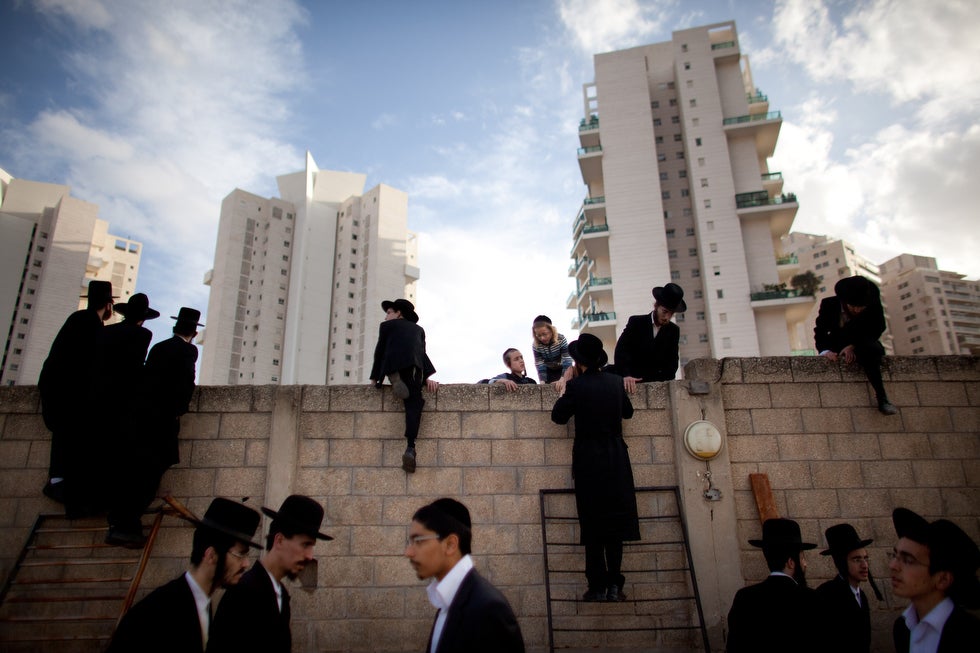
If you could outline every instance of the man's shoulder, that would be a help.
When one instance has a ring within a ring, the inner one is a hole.
[[[501,603],[509,607],[509,603],[501,591],[488,580],[484,577],[474,568],[466,576],[461,584],[458,596],[465,592],[468,602],[475,605],[484,605],[492,603]]]
[[[627,322],[627,326],[634,325],[640,326],[648,323],[652,325],[652,318],[650,313],[643,314],[633,315],[629,317]]]

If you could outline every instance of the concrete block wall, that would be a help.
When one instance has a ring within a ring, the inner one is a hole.
[[[571,429],[549,422],[555,392],[549,387],[523,387],[513,393],[487,385],[446,385],[428,395],[418,447],[419,469],[413,476],[401,471],[403,409],[388,391],[365,386],[251,386],[198,388],[190,413],[182,418],[181,463],[166,473],[161,486],[201,514],[214,496],[247,497],[249,505],[276,507],[285,496],[296,491],[321,500],[328,514],[323,529],[337,539],[317,545],[317,588],[292,590],[295,651],[405,651],[423,648],[434,613],[403,554],[408,522],[416,507],[441,496],[460,497],[473,513],[475,564],[511,599],[531,650],[547,647],[545,591],[538,492],[540,488],[570,488]],[[624,424],[637,486],[679,485],[713,649],[722,650],[727,610],[735,590],[766,575],[761,554],[745,542],[762,533],[747,474],[768,473],[780,514],[799,520],[805,536],[823,545],[823,529],[845,519],[872,538],[872,566],[887,596],[875,609],[876,638],[883,641],[901,604],[888,590],[885,553],[894,542],[889,516],[893,506],[904,505],[931,517],[950,516],[977,538],[980,529],[980,363],[971,357],[888,358],[884,379],[900,415],[879,416],[862,373],[813,358],[694,360],[685,371],[686,381],[646,384],[633,398],[637,414]],[[37,514],[58,508],[39,493],[45,479],[50,440],[39,415],[39,398],[34,387],[0,388],[0,573],[7,575]],[[179,520],[167,518],[142,584],[147,591],[177,575],[185,567],[192,529]],[[678,437],[695,418],[713,421],[727,440],[722,453],[708,465],[722,501],[703,500],[705,463],[687,455]],[[830,562],[813,553],[809,571],[814,584],[832,575]],[[651,616],[638,610],[617,617],[627,626],[645,624]],[[706,381],[706,389],[690,392],[694,381]]]

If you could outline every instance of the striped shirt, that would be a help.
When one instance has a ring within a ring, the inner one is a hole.
[[[573,361],[568,352],[568,343],[566,337],[558,333],[556,341],[549,345],[543,345],[535,339],[532,345],[534,359],[539,378],[542,383],[547,383],[548,369],[557,370],[562,372],[573,365]]]

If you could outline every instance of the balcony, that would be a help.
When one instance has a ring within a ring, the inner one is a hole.
[[[723,119],[723,126],[734,125],[763,121],[781,120],[781,111],[774,111],[765,113],[753,114]]]
[[[761,175],[762,187],[768,192],[770,197],[773,197],[781,194],[783,187],[783,177],[781,172],[773,172],[771,173],[766,173]]]
[[[780,111],[757,113],[723,119],[723,130],[732,137],[753,137],[756,142],[756,147],[761,157],[767,158],[772,157],[782,121]]]
[[[572,329],[579,331],[587,327],[615,327],[616,319],[616,312],[597,311],[583,314],[582,316],[572,321]]]
[[[601,196],[594,198],[586,198],[582,203],[587,206],[591,205],[604,204],[605,202],[605,196]]]
[[[761,176],[763,183],[778,181],[782,181],[783,177],[781,172],[772,172],[768,173],[763,173]]]
[[[580,168],[584,183],[588,185],[602,177],[602,145],[593,145],[592,146],[580,147],[577,151]]]
[[[580,122],[579,129],[579,135],[580,145],[584,148],[596,147],[600,146],[599,120],[597,115],[593,114],[588,120],[584,119]]]
[[[787,193],[770,198],[767,191],[754,191],[747,193],[740,193],[735,196],[737,214],[741,220],[768,220],[770,224],[770,230],[774,237],[780,237],[789,232],[798,209],[798,203],[795,194]]]
[[[798,258],[796,254],[793,254],[784,256],[777,257],[776,262],[777,266],[787,265],[791,265],[798,266],[799,264]]]
[[[760,93],[757,88],[756,93],[752,94],[747,94],[747,100],[748,104],[753,104],[768,103],[768,99],[767,95]]]
[[[213,279],[214,269],[212,268],[205,273],[203,280],[203,285],[210,286]]]
[[[716,43],[711,44],[711,49],[712,51],[736,47],[736,42],[732,40],[733,41],[727,41]]]
[[[785,299],[803,296],[798,289],[790,289],[784,288],[776,289],[768,288],[762,291],[750,293],[750,301],[763,301],[775,299]]]
[[[741,209],[762,206],[776,205],[790,203],[797,203],[797,199],[794,193],[783,194],[773,197],[769,197],[768,191],[752,191],[754,192],[736,194],[735,198],[736,202],[736,208]]]
[[[582,226],[577,230],[573,246],[570,252],[570,258],[577,258],[585,256],[593,260],[608,257],[608,237],[609,227],[607,223],[594,224],[582,222]]]
[[[599,118],[596,114],[592,114],[590,118],[587,120],[584,118],[580,121],[579,130],[581,132],[594,130],[599,128]]]

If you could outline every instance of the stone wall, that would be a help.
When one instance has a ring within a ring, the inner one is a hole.
[[[167,472],[161,487],[201,514],[213,496],[248,497],[249,505],[276,507],[288,493],[305,493],[324,503],[327,516],[323,529],[337,539],[317,544],[317,589],[292,591],[295,650],[408,651],[424,647],[434,613],[403,554],[408,521],[417,507],[439,496],[459,497],[470,507],[474,522],[475,565],[507,594],[518,616],[529,648],[541,650],[548,644],[539,500],[539,488],[570,488],[571,428],[550,423],[553,388],[530,386],[511,393],[495,385],[444,385],[428,398],[418,445],[419,469],[413,476],[401,471],[403,410],[389,392],[364,386],[202,387],[196,393],[191,412],[182,419],[181,464]],[[712,649],[722,650],[727,609],[737,588],[766,576],[762,555],[746,543],[762,532],[747,475],[768,474],[779,514],[799,520],[805,538],[823,545],[823,529],[840,521],[851,521],[865,537],[873,537],[872,568],[887,596],[874,606],[875,637],[884,643],[903,602],[890,594],[885,553],[894,542],[889,512],[901,504],[931,517],[948,516],[980,540],[980,364],[975,357],[888,358],[884,379],[899,416],[878,415],[862,373],[817,358],[705,359],[688,364],[683,381],[645,385],[632,397],[637,414],[624,424],[637,486],[679,486]],[[35,387],[0,388],[0,573],[7,575],[37,514],[58,508],[39,493],[45,479],[50,440],[41,420]],[[142,585],[148,590],[178,574],[186,563],[192,529],[178,519],[166,518]],[[724,451],[708,464],[687,454],[679,439],[687,424],[699,418],[714,422],[725,437]],[[815,553],[808,559],[812,585],[833,574],[831,562]],[[616,617],[626,626],[649,624],[650,614],[639,609]],[[722,498],[714,503],[703,498],[705,469]],[[581,638],[584,644],[611,646],[610,641]]]

